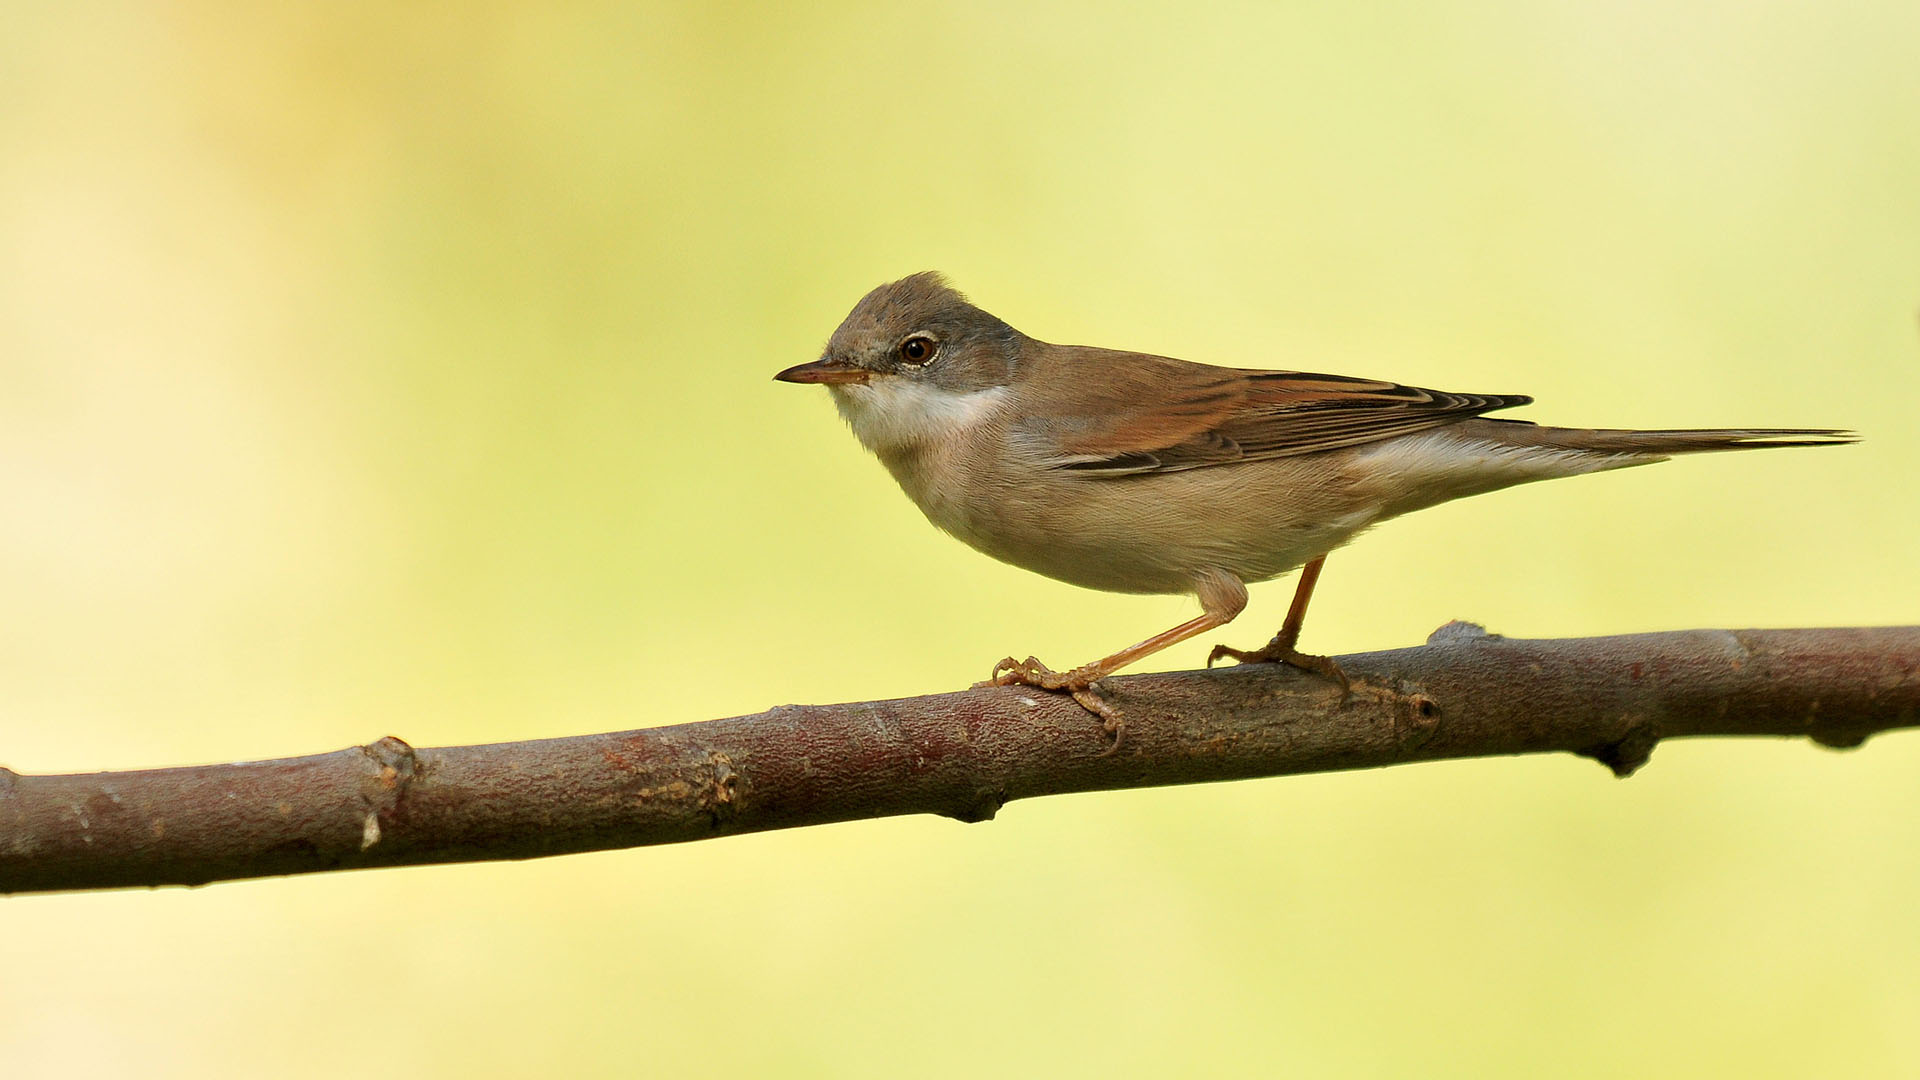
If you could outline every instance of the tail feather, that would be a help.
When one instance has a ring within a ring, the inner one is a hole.
[[[1483,419],[1477,422],[1498,426],[1498,439],[1504,443],[1608,454],[1659,455],[1780,447],[1835,445],[1857,442],[1859,435],[1848,430],[1781,428],[1639,430],[1627,429],[1582,429],[1547,427],[1510,421]]]
[[[1401,479],[1380,519],[1458,498],[1539,480],[1627,468],[1662,461],[1675,454],[1760,448],[1841,444],[1858,440],[1853,433],[1841,430],[1768,428],[1667,430],[1582,429],[1546,427],[1520,421],[1481,417],[1436,430],[1384,441],[1359,452],[1387,460],[1374,463],[1378,472]]]

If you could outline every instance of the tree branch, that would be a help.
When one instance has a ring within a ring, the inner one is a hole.
[[[784,706],[756,715],[624,732],[516,743],[414,750],[396,737],[315,757],[116,773],[22,776],[0,768],[0,892],[151,886],[368,867],[527,858],[909,813],[985,821],[1006,801],[1030,796],[1362,768],[1423,760],[1558,751],[1592,756],[1625,777],[1645,761],[1660,738],[1712,735],[1799,736],[1833,747],[1855,747],[1875,732],[1920,725],[1920,627],[1754,631],[1701,630],[1573,640],[1512,640],[1455,622],[1420,647],[1338,658],[1357,683],[1351,700],[1320,678],[1269,665],[1115,678],[1102,685],[1126,717],[1125,740],[1111,755],[1097,720],[1066,697],[1014,687],[825,707]]]

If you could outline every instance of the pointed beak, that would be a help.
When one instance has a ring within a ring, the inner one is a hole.
[[[871,373],[866,369],[831,359],[823,359],[785,369],[774,376],[774,380],[792,383],[844,384],[855,383],[866,383]]]

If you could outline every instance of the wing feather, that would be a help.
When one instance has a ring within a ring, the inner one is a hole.
[[[1048,394],[1031,415],[1054,449],[1046,464],[1094,476],[1137,475],[1315,453],[1373,442],[1453,424],[1493,411],[1530,403],[1529,396],[1448,393],[1370,379],[1302,372],[1220,368],[1161,357],[1079,347],[1056,347],[1056,360],[1072,365],[1074,377],[1058,383],[1069,390]]]

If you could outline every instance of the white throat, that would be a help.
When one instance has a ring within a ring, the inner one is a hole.
[[[894,376],[878,376],[868,383],[831,386],[838,409],[862,443],[872,452],[898,451],[951,438],[972,429],[988,419],[1010,392],[1003,386],[968,392],[950,391],[909,378]]]

